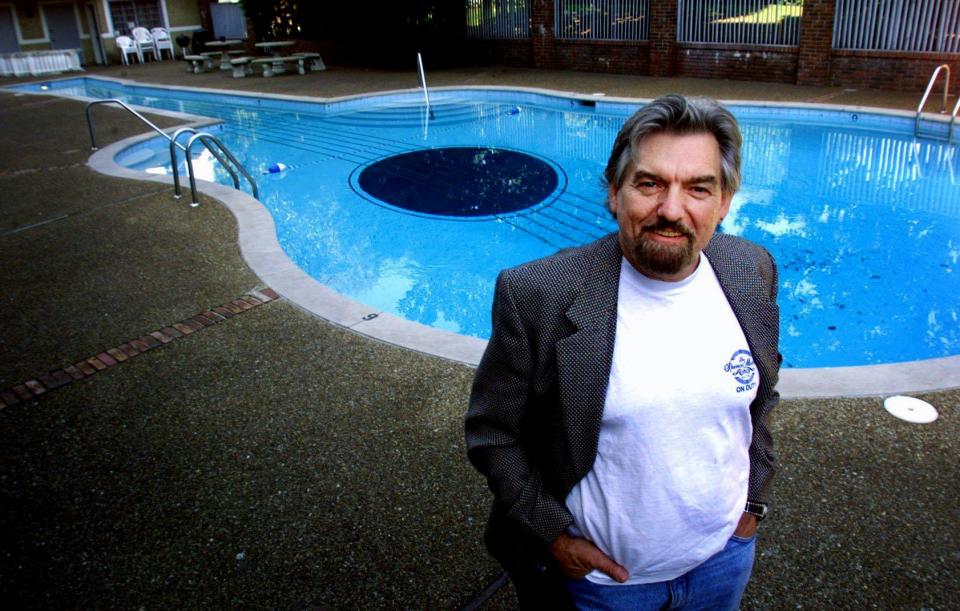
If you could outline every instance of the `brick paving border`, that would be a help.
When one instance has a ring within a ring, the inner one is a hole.
[[[130,340],[118,346],[107,349],[75,363],[36,377],[0,391],[0,410],[19,403],[33,400],[48,392],[114,367],[140,354],[163,346],[183,337],[217,324],[261,305],[281,298],[272,288],[261,288],[230,302],[203,311],[193,316]]]

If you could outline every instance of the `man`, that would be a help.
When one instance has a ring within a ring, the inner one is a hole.
[[[776,266],[767,250],[739,238],[715,233],[739,185],[741,136],[734,117],[715,101],[670,95],[651,102],[630,118],[619,133],[605,171],[609,206],[620,230],[593,243],[501,272],[493,304],[493,333],[475,377],[466,424],[468,455],[495,495],[485,539],[489,550],[511,574],[522,606],[638,609],[681,608],[736,609],[752,569],[756,523],[764,516],[774,460],[768,418],[779,397],[775,389],[780,364]]]

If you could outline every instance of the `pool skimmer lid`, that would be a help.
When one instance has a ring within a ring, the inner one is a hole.
[[[884,402],[884,406],[890,414],[907,422],[924,424],[934,422],[938,417],[938,412],[931,404],[916,398],[905,396],[890,396]]]

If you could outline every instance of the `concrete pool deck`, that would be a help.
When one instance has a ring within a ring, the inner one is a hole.
[[[0,411],[4,466],[0,483],[4,513],[0,521],[8,542],[0,553],[0,597],[25,606],[157,606],[457,608],[467,605],[501,574],[479,544],[488,502],[484,484],[465,462],[460,429],[472,368],[376,342],[319,320],[282,298],[271,300]],[[85,167],[90,153],[81,102],[2,93],[0,107],[3,266],[0,270],[6,314],[0,324],[0,388],[5,389],[131,343],[268,288],[241,257],[236,220],[209,197],[195,210],[172,200],[169,185],[105,177]],[[775,487],[774,514],[761,532],[760,559],[744,608],[824,607],[945,608],[953,604],[960,565],[957,408],[960,389],[920,394],[940,410],[940,419],[931,425],[911,425],[888,416],[879,397],[784,401],[775,423],[782,469]],[[737,89],[769,99],[876,105],[910,109],[909,96],[753,83],[657,79],[496,68],[428,73],[431,85],[518,84],[562,90],[648,97],[675,90],[737,100]],[[328,97],[415,85],[411,74],[341,69],[300,77],[231,79],[227,74],[185,75],[181,63],[92,70],[88,73],[150,82]],[[103,109],[97,134],[107,144],[144,131],[119,110]],[[510,586],[495,593],[490,608],[512,607]],[[182,122],[158,116],[164,128]]]

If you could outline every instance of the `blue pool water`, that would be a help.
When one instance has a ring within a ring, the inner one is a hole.
[[[361,302],[428,325],[484,338],[489,334],[489,310],[497,270],[601,237],[616,228],[606,211],[600,175],[617,130],[636,105],[562,98],[526,92],[464,90],[431,92],[433,119],[422,108],[419,94],[391,94],[320,104],[138,86],[85,78],[47,83],[51,93],[97,98],[116,97],[135,104],[214,117],[223,122],[211,129],[259,179],[262,201],[276,219],[279,242],[289,257],[317,280]],[[915,139],[910,118],[817,109],[742,105],[733,107],[745,136],[743,185],[721,229],[759,242],[771,250],[779,262],[783,354],[786,367],[817,367],[897,362],[960,354],[960,163],[955,146],[943,142],[943,125],[924,125],[942,137]],[[167,146],[159,138],[123,151],[117,159],[120,164],[156,173],[170,173]],[[199,176],[229,183],[229,178],[198,147],[194,164]],[[463,168],[498,167],[490,176]],[[268,172],[278,162],[288,167],[280,173]]]

